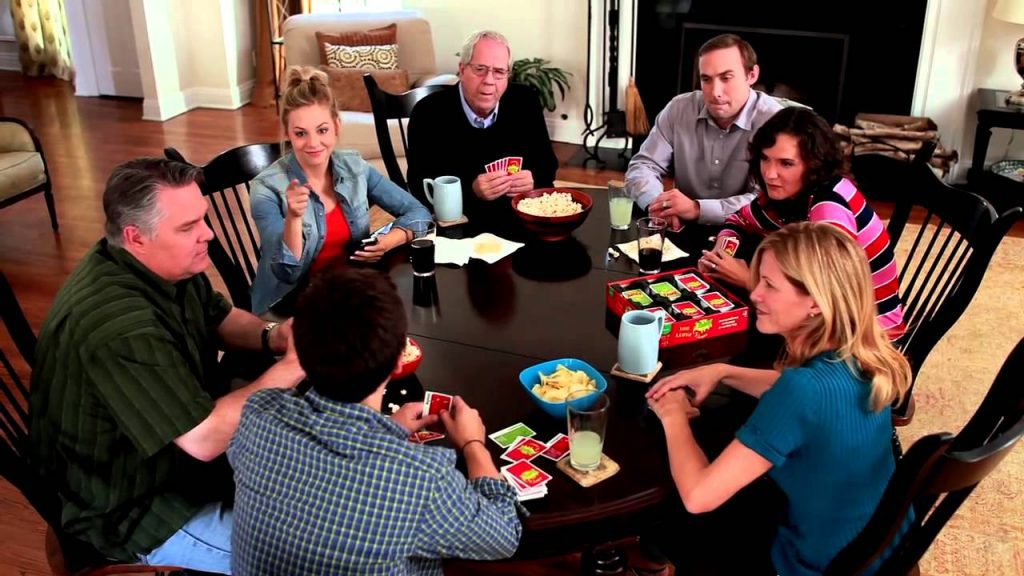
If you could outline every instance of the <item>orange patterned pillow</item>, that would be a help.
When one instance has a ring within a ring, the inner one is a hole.
[[[326,66],[333,68],[352,68],[370,70],[392,70],[397,69],[397,44],[365,46],[355,46],[335,45],[326,43],[322,45],[327,59]]]
[[[373,76],[381,89],[389,93],[399,94],[409,89],[409,78],[408,73],[405,69],[387,70],[370,70],[331,68],[324,65],[319,68],[328,74],[332,91],[339,110],[367,112],[372,112],[369,96],[363,80],[363,75],[369,73]]]
[[[369,46],[397,44],[397,24],[393,23],[387,26],[363,31],[336,33],[315,32],[315,36],[320,50],[320,65],[328,65],[327,56],[325,50],[325,44],[352,46]]]

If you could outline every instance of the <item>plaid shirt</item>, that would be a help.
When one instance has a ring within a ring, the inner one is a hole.
[[[227,453],[235,471],[236,495],[232,543],[234,575],[361,574],[442,575],[440,558],[451,557],[483,560],[504,558],[514,554],[521,534],[514,491],[508,484],[488,477],[469,481],[455,468],[456,453],[449,449],[410,443],[406,429],[364,405],[335,402],[309,390],[303,397],[284,390],[264,390],[253,395],[245,404],[240,425]]]

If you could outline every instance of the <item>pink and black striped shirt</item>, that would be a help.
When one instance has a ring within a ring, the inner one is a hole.
[[[879,322],[892,341],[898,339],[905,330],[902,305],[900,300],[898,270],[889,236],[882,222],[853,183],[844,177],[830,188],[825,186],[810,197],[808,210],[805,219],[812,222],[828,222],[849,233],[865,250],[871,269]],[[764,236],[779,229],[785,223],[773,209],[774,202],[762,192],[757,198],[726,218],[725,226],[718,236],[731,236],[741,240],[744,234]]]

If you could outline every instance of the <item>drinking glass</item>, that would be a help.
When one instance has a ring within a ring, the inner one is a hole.
[[[617,230],[627,230],[630,224],[633,207],[633,199],[628,196],[624,182],[612,180],[608,182],[608,192],[611,228]]]
[[[432,276],[435,272],[435,250],[436,224],[430,220],[417,220],[410,223],[409,228],[413,235],[413,239],[411,243],[411,257],[414,276]]]
[[[595,391],[578,391],[570,394],[566,400],[568,427],[570,443],[570,465],[577,470],[586,471],[594,470],[599,466],[605,437],[610,401],[606,395]]]
[[[664,238],[664,234],[667,224],[666,220],[653,217],[637,219],[638,247],[638,260],[641,273],[648,274],[654,274],[660,272]]]

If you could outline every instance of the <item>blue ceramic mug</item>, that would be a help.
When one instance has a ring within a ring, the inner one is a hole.
[[[633,374],[646,374],[654,370],[658,361],[659,341],[664,324],[664,314],[638,310],[632,310],[622,315],[618,339],[618,361],[619,367],[622,371]]]
[[[438,221],[452,221],[459,220],[463,214],[461,182],[459,178],[454,176],[441,176],[435,179],[423,179],[423,186],[426,197],[434,207],[436,217]]]

